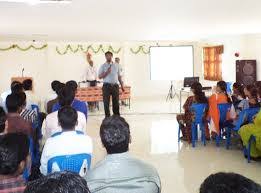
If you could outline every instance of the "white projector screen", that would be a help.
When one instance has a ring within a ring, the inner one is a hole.
[[[193,77],[194,62],[193,51],[193,46],[173,46],[169,47],[150,47],[150,64],[151,76],[151,80],[167,80],[171,81],[180,80],[184,80],[184,77]]]

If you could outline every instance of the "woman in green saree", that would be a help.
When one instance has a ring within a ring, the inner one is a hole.
[[[254,119],[253,123],[242,126],[239,131],[239,136],[240,134],[244,146],[247,146],[250,138],[252,136],[254,136],[256,140],[255,141],[251,143],[251,150],[250,154],[252,158],[256,158],[261,157],[261,111],[259,111],[259,112]],[[261,93],[261,89],[259,86],[258,91],[259,99],[260,101]]]
[[[253,135],[256,139],[256,141],[251,143],[251,151],[250,153],[251,157],[256,158],[261,157],[261,111],[260,111],[255,118],[253,123],[242,126],[239,131],[239,136],[240,134],[244,146],[248,146],[247,145],[251,136]]]

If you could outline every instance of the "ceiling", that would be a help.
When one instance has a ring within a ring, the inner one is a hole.
[[[133,41],[156,40],[173,40],[203,38],[207,36],[233,34],[261,33],[261,0],[173,0],[73,0],[71,4],[43,4],[33,5],[21,3],[14,3],[0,2],[0,40],[13,39],[32,39],[68,41],[68,40],[77,41]]]

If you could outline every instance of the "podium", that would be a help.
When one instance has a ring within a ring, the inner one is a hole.
[[[21,82],[19,83],[23,83],[23,81],[29,79],[33,81],[33,78],[31,77],[12,77],[11,80],[11,82],[16,81]]]
[[[97,86],[95,87],[78,88],[77,90],[76,97],[79,100],[87,102],[99,102],[103,101],[102,87]],[[126,86],[124,87],[125,91],[124,94],[120,88],[119,91],[119,99],[122,100],[127,100],[129,108],[130,108],[131,91],[131,87],[130,86]]]

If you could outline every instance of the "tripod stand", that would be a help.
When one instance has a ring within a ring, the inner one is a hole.
[[[178,96],[175,90],[173,83],[173,81],[171,81],[171,85],[167,96],[166,98],[166,102],[167,101],[171,99],[174,99],[176,96],[178,99]]]

